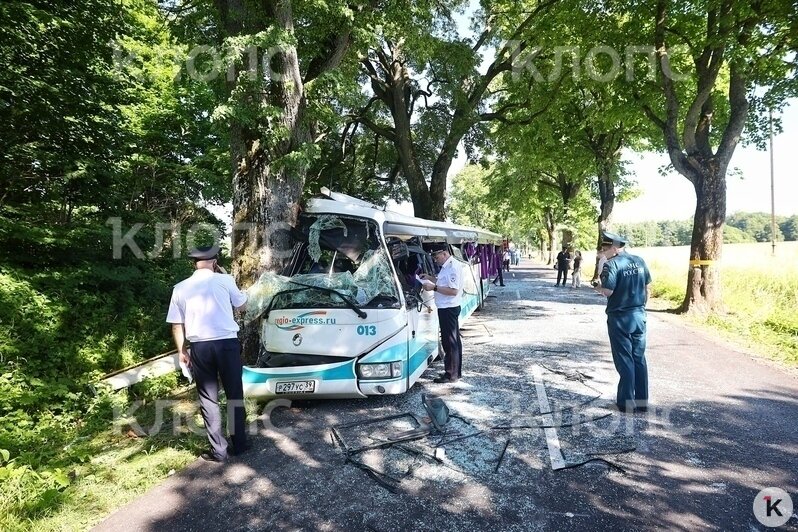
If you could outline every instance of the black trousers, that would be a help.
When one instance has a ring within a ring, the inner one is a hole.
[[[500,267],[498,270],[496,277],[491,281],[494,285],[498,279],[500,286],[504,286],[503,277],[503,269]]]
[[[444,365],[446,378],[453,380],[458,380],[461,376],[462,344],[459,329],[459,322],[460,306],[448,308],[437,308],[441,335],[441,340],[444,353]]]
[[[563,269],[558,267],[557,285],[559,285],[562,279],[562,284],[564,285],[567,283],[568,279],[568,273],[569,269],[567,268]]]
[[[233,446],[233,453],[242,452],[246,447],[245,410],[243,396],[241,346],[238,339],[223,339],[191,343],[190,355],[192,371],[198,392],[200,408],[213,454],[220,459],[226,459],[228,455],[228,445],[222,430],[220,409],[218,404],[219,382],[220,379],[227,399],[227,424]]]

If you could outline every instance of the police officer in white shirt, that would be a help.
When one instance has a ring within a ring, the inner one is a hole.
[[[442,243],[429,246],[433,259],[441,268],[437,276],[422,275],[424,289],[435,291],[434,296],[438,314],[441,334],[441,340],[444,352],[444,361],[445,373],[433,381],[437,383],[445,383],[456,382],[461,376],[462,343],[459,330],[459,319],[462,288],[462,273],[460,265],[451,257],[447,244]]]
[[[196,269],[192,276],[174,286],[166,321],[172,324],[172,334],[181,361],[191,368],[197,387],[201,412],[205,425],[211,449],[201,455],[204,460],[222,462],[230,455],[240,454],[247,448],[245,426],[245,411],[243,397],[241,347],[238,337],[239,328],[233,317],[233,308],[239,310],[245,307],[247,295],[237,287],[234,280],[218,263],[218,246],[198,248],[188,255],[194,260]],[[233,427],[230,437],[232,449],[223,435],[220,410],[218,403],[219,380],[221,380],[227,400],[228,419],[233,418]],[[190,355],[186,348],[186,339],[191,343]]]

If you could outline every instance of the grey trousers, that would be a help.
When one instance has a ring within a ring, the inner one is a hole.
[[[245,410],[243,398],[241,349],[239,339],[225,339],[192,343],[190,352],[192,372],[195,380],[199,398],[200,409],[205,425],[211,449],[215,457],[222,460],[226,459],[228,455],[243,452],[246,445]],[[228,448],[228,444],[222,430],[221,415],[218,401],[220,379],[227,399],[227,424],[233,446],[232,453]]]

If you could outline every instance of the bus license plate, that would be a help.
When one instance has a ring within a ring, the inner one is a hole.
[[[306,381],[301,381],[279,382],[276,383],[276,394],[314,393],[315,389],[315,381],[311,380]]]

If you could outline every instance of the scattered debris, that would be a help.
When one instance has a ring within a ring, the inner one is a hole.
[[[507,439],[497,461],[497,463],[494,470],[494,473],[498,472],[507,449],[509,445],[511,440]]]
[[[593,417],[575,420],[577,421],[546,423],[544,419],[530,421],[529,424],[521,425],[500,425],[491,427],[492,429],[497,430],[530,429],[537,428],[543,429],[546,428],[559,428],[570,427],[589,422],[597,421],[608,417],[612,415],[611,412]],[[538,415],[545,415],[550,414],[553,412],[539,413]]]
[[[331,428],[331,434],[338,442],[344,451],[347,463],[351,463],[364,471],[379,484],[394,494],[401,480],[384,472],[375,469],[354,457],[356,455],[365,451],[391,447],[397,445],[397,449],[407,453],[425,457],[441,462],[436,453],[431,455],[405,446],[400,446],[396,444],[421,439],[433,432],[442,432],[449,421],[449,408],[442,399],[422,393],[422,404],[429,417],[423,418],[410,412],[360,420],[336,425]],[[377,443],[357,443],[346,439],[341,432],[358,427],[368,427],[373,429],[365,436],[371,441]],[[409,430],[397,431],[395,425],[398,420],[409,422],[414,427]],[[412,474],[412,466],[410,467],[404,476]],[[379,433],[381,425],[383,432]]]

